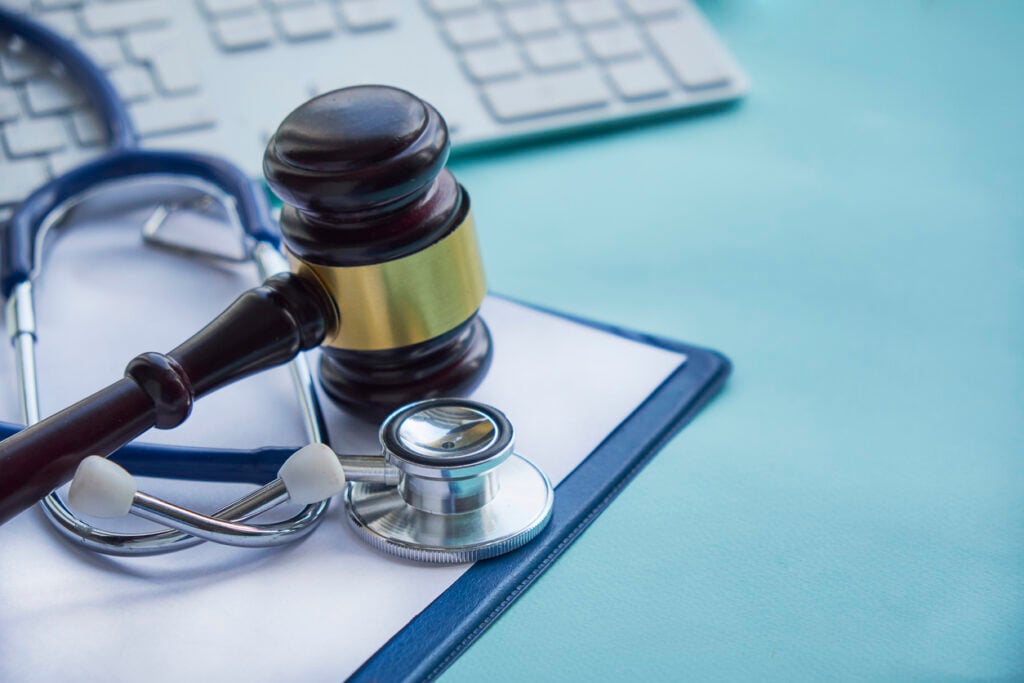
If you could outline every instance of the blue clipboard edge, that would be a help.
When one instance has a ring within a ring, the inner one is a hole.
[[[635,341],[686,354],[686,360],[567,477],[557,486],[551,522],[542,534],[526,546],[510,554],[477,563],[370,658],[350,677],[349,681],[406,681],[433,680],[441,674],[530,586],[591,523],[670,439],[680,432],[719,391],[733,368],[728,358],[718,352],[577,317],[530,304],[523,305]]]

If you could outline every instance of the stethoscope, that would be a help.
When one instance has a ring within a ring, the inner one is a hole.
[[[105,554],[140,556],[171,552],[206,541],[249,547],[279,546],[306,536],[322,521],[331,497],[343,492],[348,521],[359,536],[377,549],[409,559],[445,563],[477,561],[516,549],[536,536],[550,519],[553,496],[551,484],[539,469],[514,451],[514,429],[504,414],[489,405],[464,399],[432,399],[403,406],[386,418],[380,428],[381,455],[337,455],[325,444],[326,432],[308,364],[300,354],[289,366],[310,444],[287,457],[285,449],[214,450],[133,444],[119,451],[117,460],[140,474],[212,481],[271,482],[209,516],[140,492],[126,468],[97,456],[82,461],[66,500],[54,492],[42,501],[44,512],[64,536],[75,543]],[[262,187],[229,162],[202,154],[138,149],[138,139],[127,110],[103,72],[73,44],[47,28],[19,14],[0,8],[0,33],[10,33],[54,58],[88,95],[101,118],[111,146],[104,155],[42,185],[19,206],[4,229],[0,269],[0,287],[7,298],[7,326],[15,349],[23,419],[31,426],[40,420],[35,351],[36,330],[32,281],[38,273],[44,237],[66,212],[102,184],[131,178],[167,176],[203,190],[219,201],[241,229],[247,254],[263,277],[288,269],[280,253],[270,208]],[[166,529],[138,534],[104,530],[79,517],[74,510],[89,516],[114,517],[131,514],[161,523]],[[289,500],[304,507],[285,521],[260,524],[251,519]],[[162,213],[145,232],[156,243]],[[21,428],[0,423],[0,435],[5,437]]]

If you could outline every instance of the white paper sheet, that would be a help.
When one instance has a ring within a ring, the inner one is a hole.
[[[185,680],[338,681],[352,672],[467,570],[467,566],[437,567],[418,565],[381,556],[358,541],[347,527],[339,504],[310,539],[287,549],[250,551],[208,544],[166,557],[122,559],[99,556],[68,546],[52,532],[38,510],[28,511],[0,529],[0,681],[180,681]],[[120,377],[127,360],[142,350],[169,350],[200,327],[256,279],[250,268],[209,267],[140,248],[137,228],[149,211],[91,211],[50,250],[38,295],[40,377],[46,415]],[[517,426],[518,450],[537,462],[557,484],[683,360],[682,356],[603,333],[499,299],[489,298],[482,311],[496,341],[493,367],[474,397],[502,408]],[[286,370],[277,370],[230,387],[199,402],[189,422],[177,431],[146,434],[147,441],[238,447],[301,444],[303,437]],[[143,480],[149,491],[212,511],[248,487]],[[328,408],[333,444],[339,451],[377,451],[375,429]],[[0,394],[0,419],[16,422],[18,414],[11,354],[0,354],[0,378],[9,388]],[[192,219],[190,227],[219,231],[224,227]]]

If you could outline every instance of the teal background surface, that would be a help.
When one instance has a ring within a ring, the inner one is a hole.
[[[453,168],[472,194],[493,290],[583,316],[720,349],[735,361],[735,373],[721,396],[660,454],[572,547],[441,679],[448,682],[489,680],[1020,680],[1024,679],[1024,135],[1024,2],[812,2],[703,0],[701,7],[748,72],[754,86],[744,104],[728,110],[456,160]]]

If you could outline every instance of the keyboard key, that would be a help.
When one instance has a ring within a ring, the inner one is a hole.
[[[584,55],[574,35],[569,34],[550,37],[544,37],[528,41],[525,45],[527,56],[530,62],[535,68],[544,71],[579,65],[583,62]]]
[[[259,0],[201,0],[202,9],[209,15],[215,17],[223,15],[241,13],[260,9]]]
[[[674,83],[659,64],[654,59],[648,58],[613,64],[608,67],[608,73],[615,89],[623,99],[630,100],[644,99],[664,95],[672,90]]]
[[[80,145],[85,146],[96,146],[106,141],[106,132],[101,126],[99,120],[95,114],[91,109],[74,112],[71,119],[74,136]]]
[[[16,84],[46,73],[49,67],[49,62],[47,58],[34,50],[28,50],[20,39],[13,39],[8,42],[7,49],[0,51],[0,74],[8,84]]]
[[[493,15],[484,13],[455,17],[445,22],[445,33],[449,41],[456,47],[465,47],[496,42],[503,37],[502,29]]]
[[[24,119],[16,122],[5,124],[3,131],[4,135],[5,145],[9,155],[16,158],[43,154],[61,149],[66,145],[67,135],[62,119],[55,117],[37,119]]]
[[[66,8],[77,7],[82,4],[83,0],[35,0],[36,4],[37,5],[44,8]]]
[[[482,7],[482,0],[428,0],[428,6],[435,14],[443,16],[478,9]]]
[[[622,17],[618,7],[612,0],[572,0],[564,5],[571,21],[578,26],[585,27],[617,23]]]
[[[523,63],[517,49],[513,45],[507,44],[488,46],[466,51],[463,55],[463,62],[471,77],[478,82],[483,82],[516,75],[523,71]]]
[[[78,21],[74,10],[59,10],[38,12],[34,14],[34,18],[63,36],[67,37],[76,36],[79,32]]]
[[[85,102],[85,97],[81,90],[71,85],[67,80],[53,76],[46,76],[26,82],[26,94],[29,108],[32,113],[37,115],[61,112],[71,109]]]
[[[110,2],[89,4],[83,8],[81,16],[88,31],[94,34],[118,32],[133,29],[159,26],[170,21],[170,8],[158,0],[134,0],[130,2]]]
[[[601,61],[610,61],[638,56],[644,53],[644,44],[634,29],[630,26],[619,26],[615,27],[598,29],[585,33],[585,41],[592,54]]]
[[[101,67],[105,69],[123,62],[125,58],[120,41],[117,37],[112,36],[96,37],[79,36],[75,38],[76,44]]]
[[[151,60],[150,64],[154,71],[156,80],[162,92],[172,94],[189,92],[197,90],[200,85],[200,78],[191,57],[182,52],[173,53],[169,52]]]
[[[643,19],[670,16],[676,13],[680,8],[678,0],[625,0],[628,8],[636,17]]]
[[[166,45],[170,45],[171,41],[168,31],[141,31],[137,33],[132,33],[125,36],[125,48],[128,53],[129,58],[139,61],[148,61],[153,54],[158,54]]]
[[[726,82],[729,78],[729,72],[722,59],[720,49],[717,43],[710,39],[692,17],[681,17],[649,24],[647,28],[649,36],[658,50],[668,63],[680,82],[689,87],[708,87]]]
[[[506,11],[505,19],[515,36],[524,37],[556,31],[562,26],[562,19],[551,5],[530,5],[521,7],[514,7]]]
[[[286,39],[295,41],[326,37],[332,34],[335,29],[335,19],[330,7],[323,5],[305,5],[282,9],[276,15],[277,24]]]
[[[485,98],[496,118],[503,120],[514,120],[602,106],[608,102],[609,94],[601,78],[591,70],[578,70],[569,72],[558,72],[510,81],[504,81],[482,86]]]
[[[174,132],[204,128],[214,125],[216,118],[205,98],[198,95],[187,95],[179,97],[142,102],[131,107],[131,113],[141,136],[147,137]]]
[[[48,180],[46,162],[40,159],[7,160],[0,164],[0,205],[18,202]]]
[[[148,70],[143,67],[135,65],[127,65],[111,70],[108,74],[120,96],[125,102],[133,102],[145,100],[154,95],[154,86]]]
[[[213,23],[213,33],[216,41],[223,49],[231,51],[261,47],[272,43],[274,36],[273,27],[269,17],[264,12],[245,15],[225,17]]]
[[[340,7],[341,14],[347,26],[354,31],[363,31],[387,28],[398,21],[398,7],[390,0],[346,0]]]
[[[16,120],[21,114],[21,105],[14,89],[5,87],[0,87],[0,122]]]
[[[159,89],[164,93],[177,94],[194,91],[199,88],[201,81],[192,57],[188,50],[187,42],[173,31],[146,31],[129,34],[127,38],[128,51],[136,59],[149,65],[152,70]]]

